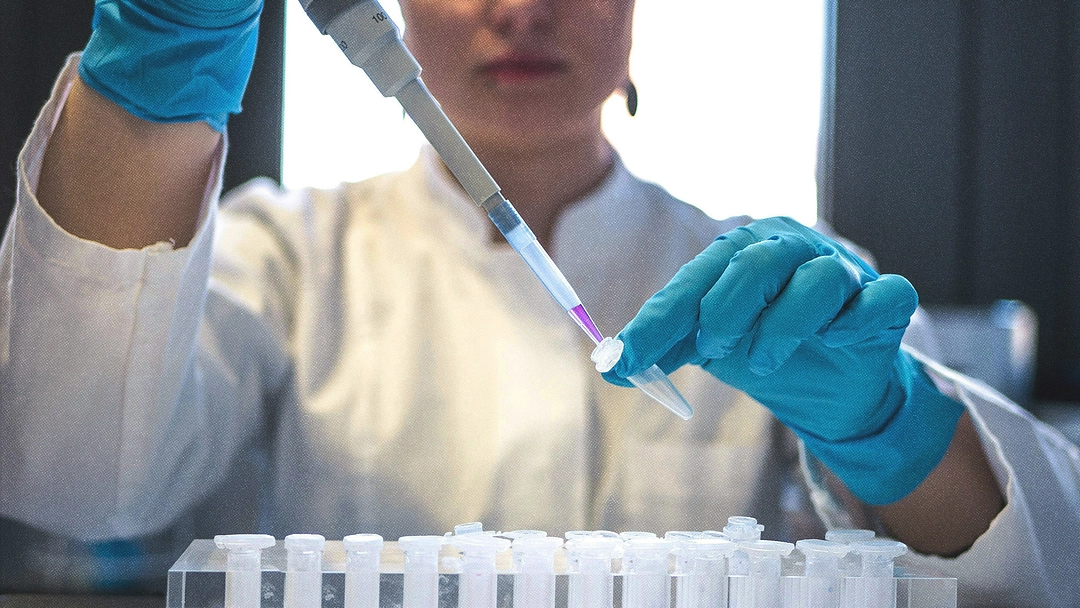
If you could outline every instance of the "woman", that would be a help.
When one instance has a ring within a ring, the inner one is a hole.
[[[584,366],[589,345],[428,151],[411,170],[329,190],[282,193],[263,183],[248,185],[217,210],[225,112],[236,110],[257,5],[199,12],[190,3],[99,2],[94,41],[65,71],[20,160],[23,187],[4,247],[12,289],[3,307],[10,322],[3,382],[14,389],[0,406],[5,452],[3,515],[57,534],[93,541],[143,536],[194,518],[214,533],[262,527],[279,535],[304,530],[336,537],[359,531],[398,535],[441,532],[462,521],[482,520],[493,529],[719,529],[728,515],[755,514],[777,535],[807,536],[793,525],[857,521],[871,510],[812,511],[795,468],[794,441],[758,403],[716,377],[741,388],[741,377],[715,362],[735,360],[705,348],[688,358],[653,345],[657,330],[681,321],[658,313],[656,299],[627,336],[631,357],[697,362],[672,377],[699,412],[687,425],[630,390],[606,384]],[[402,3],[411,47],[435,96],[575,286],[604,333],[615,333],[696,254],[744,219],[717,222],[627,173],[600,130],[600,104],[626,83],[633,3],[627,0],[581,3],[553,0],[409,0]],[[926,552],[966,555],[953,568],[981,572],[973,587],[1001,591],[984,558],[998,540],[981,540],[996,514],[1008,531],[1028,525],[1014,494],[1005,510],[970,416],[950,399],[939,454],[894,502],[875,511],[899,538]],[[855,292],[878,280],[877,274],[809,230],[766,222],[746,229],[755,242],[812,243],[853,268]],[[861,383],[842,375],[811,378],[819,386],[885,386],[906,317],[881,340],[884,368],[858,367]],[[697,258],[659,300],[699,308],[706,300],[688,298],[711,257]],[[253,447],[270,455],[271,467],[249,492],[235,484]],[[819,427],[783,409],[794,389],[768,404],[809,442]],[[258,520],[234,520],[205,505],[210,504],[256,505]],[[175,39],[232,36],[176,51]],[[797,350],[785,370],[805,368],[806,349]],[[188,94],[204,74],[216,85]],[[163,38],[148,32],[171,29],[181,33]]]

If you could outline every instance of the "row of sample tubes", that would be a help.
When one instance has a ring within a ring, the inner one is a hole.
[[[556,552],[564,547],[568,574],[567,608],[613,608],[615,603],[615,573],[612,560],[621,559],[621,608],[671,608],[673,578],[675,608],[895,608],[896,600],[893,560],[906,551],[906,546],[896,541],[874,539],[872,530],[833,530],[822,540],[801,540],[794,544],[760,539],[763,527],[750,517],[732,517],[722,531],[672,531],[661,537],[649,532],[578,531],[566,533],[566,538],[548,537],[544,531],[526,530],[504,533],[483,530],[479,523],[461,525],[445,536],[406,536],[397,540],[404,557],[403,608],[439,608],[440,553],[449,544],[460,554],[449,566],[458,573],[457,608],[497,608],[498,555],[512,549],[513,608],[554,608],[556,604]],[[215,537],[216,546],[227,551],[225,608],[260,608],[261,551],[276,544],[270,535],[240,534]],[[314,608],[321,605],[324,537],[312,534],[293,534],[284,538],[287,559],[283,608]],[[379,608],[380,556],[384,540],[375,534],[357,534],[342,539],[346,554],[344,608]],[[798,549],[806,567],[797,587],[782,585],[781,561]]]

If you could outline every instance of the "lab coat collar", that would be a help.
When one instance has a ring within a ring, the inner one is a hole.
[[[493,243],[488,238],[493,227],[486,215],[468,196],[454,179],[445,169],[436,151],[429,144],[422,147],[419,159],[412,170],[421,173],[427,189],[433,200],[444,204],[461,223],[473,241],[498,250],[506,249],[507,245],[499,240]],[[551,255],[558,261],[562,230],[561,226],[568,217],[589,216],[596,213],[628,218],[633,216],[626,213],[625,205],[632,204],[638,198],[631,195],[637,181],[629,172],[618,154],[614,152],[612,166],[601,182],[584,196],[565,208],[555,226]],[[622,208],[622,213],[610,208],[613,204]]]

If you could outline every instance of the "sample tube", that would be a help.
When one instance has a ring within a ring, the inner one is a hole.
[[[622,604],[622,608],[669,608],[671,591],[669,568],[669,558],[674,547],[674,541],[654,537],[641,536],[627,540],[624,546]]]
[[[317,608],[321,606],[322,592],[322,553],[325,543],[325,537],[315,534],[292,534],[285,537],[284,543],[287,554],[287,565],[285,577],[284,600],[284,608]]]
[[[789,554],[794,548],[794,544],[778,541],[758,540],[739,544],[739,549],[746,552],[749,560],[749,575],[732,581],[730,608],[776,608],[782,605],[781,558]]]
[[[907,546],[902,542],[887,540],[870,540],[853,543],[851,549],[860,555],[862,562],[862,570],[860,582],[863,589],[863,594],[861,606],[865,608],[896,608],[896,582],[894,576],[894,559],[907,552]]]
[[[379,608],[380,587],[380,557],[384,539],[378,534],[355,534],[343,538],[343,545],[346,552],[346,562],[344,604],[345,608]]]
[[[511,544],[510,540],[481,533],[452,536],[448,541],[463,554],[461,571],[459,575],[458,598],[458,608],[494,608],[497,604],[497,580],[496,557],[499,552],[509,548]]]
[[[605,608],[613,606],[613,588],[612,559],[620,554],[623,542],[618,538],[604,535],[580,535],[566,542],[570,571],[568,586],[568,608]]]
[[[589,536],[594,537],[620,538],[618,533],[612,531],[604,530],[588,531],[581,530],[577,531],[568,531],[564,536],[567,542],[576,538]]]
[[[227,550],[227,559],[225,583],[225,608],[259,608],[261,595],[261,550],[274,546],[276,541],[273,536],[262,534],[235,534],[233,535],[217,535],[214,539],[216,547]]]
[[[560,537],[550,537],[534,535],[526,535],[515,539],[512,546],[516,572],[514,580],[513,602],[514,608],[555,608],[555,579],[554,560],[555,552],[564,544]]]
[[[849,553],[849,547],[844,544],[827,540],[805,539],[797,541],[796,546],[803,554],[805,558],[806,596],[806,607],[811,608],[839,608],[841,604],[841,592],[840,559]]]
[[[469,522],[471,523],[466,523],[455,525],[452,535],[457,536],[469,534],[479,533],[483,532],[483,526],[482,522]],[[447,536],[451,536],[449,533]]]
[[[398,539],[398,544],[404,554],[403,608],[438,608],[438,588],[439,584],[438,561],[440,549],[446,540],[442,536],[405,536]]]
[[[761,535],[765,526],[758,524],[756,518],[743,516],[731,516],[723,529],[722,534],[727,538],[738,544],[757,541],[761,539]],[[745,551],[738,546],[730,562],[729,569],[731,575],[749,575],[749,560]]]
[[[856,542],[871,540],[875,537],[875,531],[863,529],[834,529],[825,532],[825,540],[841,543],[849,546]],[[857,552],[851,550],[839,560],[840,578],[851,577],[857,577],[861,575],[861,561]]]
[[[679,548],[680,553],[681,571],[676,584],[676,598],[677,608],[712,608],[728,606],[728,561],[734,552],[736,545],[730,540],[712,537],[713,538],[689,538],[682,542]]]
[[[626,541],[643,538],[657,538],[656,534],[652,532],[640,531],[626,531],[620,533],[618,535],[621,540]]]
[[[677,606],[682,606],[685,598],[689,597],[688,590],[684,589],[689,582],[688,575],[692,570],[691,558],[685,547],[688,540],[695,538],[706,538],[707,536],[704,532],[694,531],[669,531],[664,534],[665,539],[674,541],[675,545],[672,554],[674,558],[674,568],[673,572],[676,582],[676,598]]]

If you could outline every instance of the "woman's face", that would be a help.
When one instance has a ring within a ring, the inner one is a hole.
[[[424,79],[451,119],[468,138],[502,146],[528,145],[599,129],[600,105],[626,81],[634,0],[400,0],[406,24],[406,42],[423,68]]]

